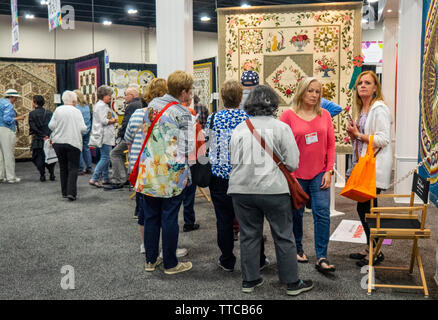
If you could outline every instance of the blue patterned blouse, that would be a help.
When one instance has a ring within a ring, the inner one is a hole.
[[[209,157],[212,168],[213,175],[225,179],[229,179],[232,168],[230,162],[229,145],[233,131],[239,124],[249,118],[249,117],[245,111],[237,108],[238,109],[227,109],[217,112],[214,117],[213,127],[210,131],[210,125],[212,114],[208,117],[206,125],[206,134],[209,138]]]

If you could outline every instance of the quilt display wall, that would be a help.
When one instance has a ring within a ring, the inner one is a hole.
[[[419,161],[424,161],[424,165],[420,167],[419,172],[423,177],[430,177],[431,181],[430,194],[430,200],[438,207],[438,47],[438,0],[427,0],[423,2],[423,29],[422,50],[423,54],[422,61],[421,87],[420,100],[420,123],[419,128],[420,132],[419,151]]]
[[[4,62],[0,61],[0,95],[2,96],[7,89],[14,89],[18,91],[21,96],[15,104],[15,109],[18,115],[26,114],[33,110],[32,102],[33,96],[37,94],[43,96],[46,102],[44,107],[52,111],[55,109],[54,99],[54,95],[57,91],[56,86],[57,82],[56,73],[56,65],[52,63],[11,62]],[[19,128],[16,137],[15,158],[20,159],[31,158],[31,154],[30,147],[32,138],[29,134],[28,117],[23,121],[18,121]]]
[[[112,107],[115,113],[118,115],[120,124],[122,121],[125,109],[124,97],[125,91],[128,87],[135,87],[139,89],[141,95],[145,95],[146,88],[151,81],[156,77],[156,65],[138,64],[124,64],[118,63],[116,64],[110,63],[110,86],[114,89]]]
[[[97,101],[97,88],[101,85],[99,60],[100,59],[96,58],[91,59],[75,63],[75,71],[77,88],[82,91],[86,100],[89,105],[94,105]]]
[[[216,63],[215,58],[210,58],[209,59],[194,61],[193,73],[194,81],[193,89],[194,87],[193,93],[197,95],[200,99],[200,103],[208,108],[210,113],[216,110],[216,100],[212,99],[213,92],[215,92],[216,84]]]
[[[361,54],[361,3],[347,3],[343,4],[330,4],[290,5],[267,7],[258,7],[246,9],[234,8],[218,9],[219,64],[220,84],[229,79],[240,80],[241,74],[246,70],[253,70],[259,73],[260,83],[271,87],[281,98],[279,115],[290,106],[299,81],[307,76],[314,76],[321,82],[324,97],[341,105],[345,110],[332,120],[335,128],[336,148],[337,153],[351,153],[351,145],[346,131],[347,121],[346,112],[353,107],[353,92],[348,88],[354,67],[353,59]]]

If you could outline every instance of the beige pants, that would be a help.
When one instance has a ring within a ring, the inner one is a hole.
[[[0,127],[0,182],[6,178],[6,180],[10,181],[15,179],[15,159],[14,154],[16,139],[15,132],[5,127]]]

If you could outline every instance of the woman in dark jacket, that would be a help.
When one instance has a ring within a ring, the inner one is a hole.
[[[41,95],[35,95],[33,98],[33,104],[34,110],[29,115],[29,134],[33,136],[32,139],[31,149],[32,153],[32,161],[37,168],[40,174],[40,181],[42,182],[46,181],[45,170],[47,168],[49,172],[51,181],[55,180],[54,168],[56,164],[56,162],[49,164],[46,163],[44,148],[44,141],[49,138],[51,132],[48,126],[48,124],[52,116],[52,112],[44,108],[45,100]]]

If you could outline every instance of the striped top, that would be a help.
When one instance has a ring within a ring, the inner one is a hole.
[[[134,166],[137,159],[141,150],[143,140],[141,132],[139,128],[143,124],[143,120],[145,115],[146,109],[142,108],[143,109],[137,109],[132,115],[129,120],[125,133],[124,139],[127,143],[131,144],[131,150],[129,154],[129,173]]]

